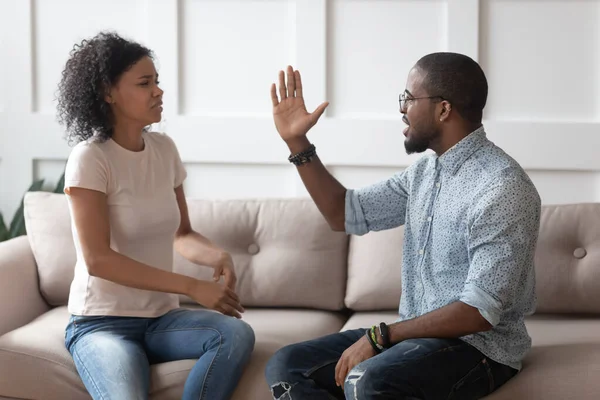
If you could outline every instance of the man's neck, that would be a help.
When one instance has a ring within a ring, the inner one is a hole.
[[[456,128],[452,127],[446,132],[441,134],[438,143],[432,143],[431,149],[440,157],[442,155],[476,130],[483,125],[479,124],[477,125],[472,125],[457,127]]]

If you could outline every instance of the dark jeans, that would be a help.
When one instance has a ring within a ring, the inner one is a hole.
[[[416,339],[404,341],[356,366],[347,376],[343,390],[335,385],[335,367],[343,352],[364,335],[365,329],[357,329],[334,334],[317,339],[284,347],[271,358],[266,369],[266,377],[276,400],[316,400],[347,399],[362,400],[381,399],[446,400],[455,399],[466,400],[482,398],[501,386],[516,374],[517,370],[489,359],[473,347],[458,339]]]

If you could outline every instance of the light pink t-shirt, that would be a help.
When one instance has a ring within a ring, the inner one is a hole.
[[[65,175],[65,193],[71,187],[86,188],[106,193],[109,212],[111,247],[114,251],[138,261],[163,270],[172,271],[173,261],[174,237],[180,222],[180,214],[174,190],[183,183],[186,173],[175,144],[167,135],[154,132],[145,132],[143,136],[145,146],[141,152],[128,151],[111,139],[104,142],[92,141],[81,142],[74,147],[68,159]],[[77,255],[74,278],[71,284],[68,306],[69,312],[76,315],[99,315],[153,317],[159,316],[179,306],[178,295],[131,288],[89,275],[83,256],[76,227],[72,218],[72,229]],[[72,216],[71,198],[67,196]]]

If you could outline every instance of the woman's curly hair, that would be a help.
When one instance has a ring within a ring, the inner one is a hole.
[[[147,57],[153,58],[152,51],[137,43],[127,40],[112,32],[101,32],[92,38],[84,40],[73,47],[68,60],[62,73],[62,78],[58,86],[58,97],[57,113],[58,121],[66,127],[66,137],[70,145],[95,137],[101,141],[105,141],[113,135],[113,117],[109,104],[104,100],[109,88],[117,82],[120,76],[141,59]]]

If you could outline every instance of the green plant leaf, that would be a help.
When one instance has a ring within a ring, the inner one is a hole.
[[[63,172],[54,190],[54,193],[57,193],[64,194],[64,187],[65,177],[65,173]]]
[[[10,227],[9,237],[13,238],[24,235],[26,234],[26,230],[24,216],[24,196],[19,208],[15,214],[11,222]],[[40,191],[44,183],[44,179],[36,181],[29,187],[28,192]]]
[[[9,239],[9,231],[6,225],[5,224],[4,219],[2,213],[0,213],[0,242],[2,242]]]

